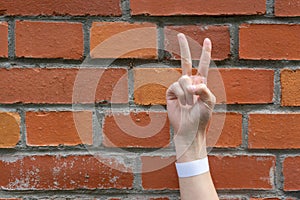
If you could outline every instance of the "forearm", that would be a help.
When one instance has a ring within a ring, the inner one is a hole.
[[[181,198],[183,200],[189,200],[193,199],[198,200],[217,200],[219,199],[214,186],[211,176],[210,171],[202,174],[190,177],[183,178],[179,178],[179,182]],[[207,156],[206,149],[205,140],[202,136],[205,134],[199,134],[202,138],[197,137],[190,143],[185,141],[180,138],[178,138],[174,141],[175,143],[177,159],[177,163],[181,163],[188,162],[205,158]]]

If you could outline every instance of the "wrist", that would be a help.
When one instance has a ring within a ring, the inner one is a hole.
[[[191,141],[186,140],[183,136],[183,138],[177,137],[174,140],[175,147],[176,153],[177,162],[188,162],[204,158],[207,156],[206,145],[206,141],[204,135],[205,134],[197,134],[197,136]]]

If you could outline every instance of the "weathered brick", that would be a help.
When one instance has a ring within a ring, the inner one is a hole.
[[[0,188],[7,190],[63,190],[86,189],[108,189],[112,188],[121,189],[128,189],[132,188],[133,182],[133,174],[131,173],[131,169],[123,164],[115,158],[104,158],[87,155],[54,155],[37,155],[33,156],[27,156],[0,157]]]
[[[132,15],[143,15],[160,16],[183,15],[251,15],[264,14],[266,10],[266,5],[264,0],[228,0],[224,1],[212,0],[208,1],[202,0],[194,0],[189,2],[178,0],[165,1],[155,0],[131,0],[130,3],[131,11]]]
[[[20,118],[19,114],[16,113],[0,112],[0,148],[12,148],[16,146],[20,139]]]
[[[157,34],[156,25],[152,23],[142,22],[131,23],[127,22],[94,22],[92,25],[90,32],[91,32],[90,41],[90,54],[92,58],[132,58],[153,59],[157,58]]]
[[[199,60],[201,55],[202,47],[203,42],[205,38],[210,38],[212,42],[213,46],[212,51],[212,59],[217,60],[223,60],[229,58],[230,52],[230,41],[229,26],[206,26],[198,25],[200,26],[190,25],[183,26],[167,26],[164,28],[165,50],[171,53],[171,59],[180,60],[180,51],[179,44],[177,36],[178,33],[184,33],[187,37],[188,40],[192,58],[194,60]]]
[[[47,15],[45,16],[58,15],[67,15],[78,16],[89,15],[112,16],[120,16],[121,14],[120,4],[120,0],[107,0],[103,1],[95,0],[91,0],[87,1],[83,0],[74,0],[70,1],[66,0],[42,0],[44,1],[28,0],[25,1],[21,0],[16,0],[12,1],[8,0],[0,0],[0,14],[3,15],[13,16],[15,15],[28,16]]]
[[[300,70],[296,70],[285,69],[281,70],[281,79],[280,77],[281,85],[281,105],[284,106],[300,106]]]
[[[210,146],[225,148],[229,148],[238,147],[242,144],[242,115],[237,113],[213,113],[209,128],[208,130],[206,140],[207,138],[207,145]],[[218,139],[217,141],[215,140]]]
[[[169,122],[167,117],[167,113],[157,112],[132,112],[129,114],[117,113],[113,112],[115,113],[111,113],[105,117],[103,129],[103,142],[105,146],[114,147],[132,147],[155,148],[159,148],[168,146],[170,142],[170,129]]]
[[[217,99],[217,103],[238,104],[253,104],[272,103],[273,99],[274,81],[274,71],[265,69],[243,69],[233,68],[229,69],[210,69],[208,77],[208,86],[215,95]],[[155,104],[166,104],[166,100],[165,95],[167,88],[181,76],[181,72],[179,69],[169,68],[136,68],[134,71],[134,100],[136,104],[148,105]]]
[[[294,24],[243,24],[240,26],[239,41],[239,55],[241,59],[266,60],[280,60],[284,59],[289,60],[300,60],[300,41],[299,39],[300,25]]]
[[[289,157],[285,158],[283,164],[284,190],[287,191],[299,191],[300,189],[300,179],[298,178],[300,175],[300,168],[299,170],[300,162],[300,156],[296,156],[294,157]]]
[[[143,156],[142,158],[141,156],[142,164],[142,187],[145,189],[153,189],[157,190],[170,189],[178,189],[179,187],[178,182],[178,178],[176,170],[174,163],[176,158],[174,157],[166,157],[152,156],[154,157],[147,156]]]
[[[256,149],[262,148],[279,149],[300,149],[300,135],[298,134],[300,131],[300,123],[299,125],[300,117],[300,113],[280,113],[276,114],[249,114],[249,124],[248,143],[248,147]]]
[[[217,189],[249,189],[268,190],[274,188],[275,158],[274,156],[250,156],[242,155],[240,156],[210,156],[209,159],[211,170],[212,175],[214,183]]]
[[[243,155],[237,156],[219,156],[209,156],[209,161],[213,180],[217,189],[229,189],[236,190],[234,189],[267,190],[272,189],[274,184],[275,156],[249,156]],[[157,190],[170,189],[178,189],[178,180],[176,170],[174,165],[175,157],[142,157],[142,171],[144,172],[142,175],[142,185],[144,189],[153,189]]]
[[[0,57],[8,57],[8,26],[7,22],[0,22]]]
[[[280,16],[287,17],[285,16],[291,17],[300,16],[300,1],[298,0],[276,0],[275,3],[275,16]]]
[[[26,103],[42,103],[59,104],[80,103],[89,103],[107,101],[114,103],[126,103],[128,99],[127,69],[122,68],[101,69],[91,68],[86,68],[82,69],[74,68],[64,69],[54,68],[48,69],[26,68],[12,68],[10,69],[0,69],[0,103],[10,104],[19,102]]]
[[[36,58],[52,58],[75,59],[83,59],[83,28],[81,23],[61,22],[53,22],[31,21],[16,21],[15,37],[16,39],[15,43],[16,53],[15,51],[17,57]]]
[[[83,144],[92,145],[93,143],[92,115],[91,111],[72,112],[26,112],[26,133],[27,145],[32,146],[54,146],[63,145],[70,146],[74,145]]]

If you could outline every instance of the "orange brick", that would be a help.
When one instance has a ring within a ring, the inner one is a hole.
[[[179,0],[164,1],[156,0],[130,0],[131,11],[132,15],[148,15],[159,16],[182,15],[251,15],[264,14],[266,9],[265,0],[228,0],[224,1],[212,0],[208,1],[202,0],[194,0],[187,3],[187,2]]]
[[[284,69],[282,70],[281,71],[281,105],[284,106],[300,106],[300,70],[296,70]]]
[[[286,16],[291,17],[300,16],[300,1],[298,0],[276,0],[275,3],[275,16]]]
[[[108,0],[104,1],[92,0],[87,1],[83,0],[74,0],[70,1],[66,0],[46,0],[42,1],[30,0],[22,1],[24,0],[16,0],[12,1],[8,0],[0,0],[0,10],[1,15],[16,15],[27,16],[48,15],[46,16],[53,15],[73,15],[78,16],[87,15],[116,16],[120,16],[121,14],[120,4],[120,0]]]
[[[294,157],[289,157],[285,158],[283,164],[284,190],[287,191],[299,191],[300,189],[300,180],[298,177],[300,176],[300,172],[299,168],[300,164],[300,156],[296,156]]]
[[[253,104],[272,103],[273,99],[274,81],[274,70],[258,69],[242,69],[232,68],[230,69],[212,69],[209,71],[208,82],[208,86],[215,95],[217,99],[217,103],[238,104]],[[148,105],[159,104],[166,104],[165,95],[167,88],[181,76],[180,70],[172,68],[136,68],[134,71],[134,100],[136,104]]]
[[[0,148],[12,148],[16,146],[20,139],[20,118],[19,114],[15,113],[10,113],[0,112]]]
[[[207,135],[207,145],[210,146],[225,148],[239,147],[242,143],[242,115],[237,113],[213,113]],[[217,138],[218,138],[217,142],[215,145],[216,139]]]
[[[26,21],[17,21],[15,34],[16,40],[16,57],[39,58],[52,58],[75,59],[83,59],[83,28],[81,23],[57,22]]]
[[[157,58],[157,34],[156,25],[151,23],[141,22],[132,23],[124,22],[94,22],[92,25],[90,32],[91,32],[90,41],[90,54],[92,58],[132,58],[153,59]]]
[[[26,112],[26,119],[27,145],[32,146],[53,146],[64,145],[69,146],[81,144],[85,144],[92,145],[93,143],[92,117],[92,113],[88,111],[83,111],[79,112]]]
[[[0,22],[0,57],[8,57],[8,26],[7,22]]]
[[[210,161],[211,171],[214,183],[217,189],[249,189],[268,190],[274,187],[275,156],[210,156],[209,163]]]
[[[280,114],[249,114],[249,131],[248,142],[249,148],[259,149],[259,148],[282,149],[300,149],[300,135],[299,137],[300,126],[299,122],[300,118],[300,113],[282,113]]]
[[[266,190],[272,189],[274,183],[275,157],[273,156],[209,156],[210,167],[214,183],[217,189],[229,189],[236,190],[234,189]],[[153,189],[157,190],[170,189],[178,189],[178,182],[177,173],[174,165],[175,157],[142,157],[142,181],[142,185],[144,189]]]
[[[6,190],[63,190],[86,189],[109,189],[113,188],[118,189],[131,189],[133,184],[133,174],[131,173],[131,169],[123,164],[115,158],[104,158],[87,155],[37,155],[33,156],[18,156],[3,158],[0,159],[0,187]]]
[[[48,103],[53,104],[84,103],[89,103],[107,101],[114,103],[126,103],[128,99],[127,69],[122,68],[101,69],[91,68],[80,69],[76,68],[62,69],[54,68],[50,69],[26,68],[13,68],[9,69],[0,69],[0,102],[7,104],[20,102],[25,103]]]
[[[162,157],[156,156],[152,157],[144,156],[142,158],[141,156],[142,164],[142,187],[145,189],[152,189],[159,190],[170,189],[174,190],[179,188],[178,182],[178,178],[176,170],[174,163],[176,158],[174,157]]]
[[[244,59],[263,60],[280,60],[284,59],[289,60],[300,60],[300,41],[299,39],[300,25],[292,24],[244,24],[240,26],[239,39],[240,37],[239,46],[239,54],[240,58]]]
[[[144,112],[133,113],[133,112],[129,114],[115,113],[107,115],[105,118],[103,129],[103,142],[105,146],[114,147],[132,147],[155,148],[159,148],[168,146],[170,142],[170,129],[169,122],[167,117],[167,113],[157,112],[152,112],[148,113]]]
[[[202,45],[205,38],[210,38],[212,42],[213,46],[212,53],[212,58],[215,60],[223,60],[229,58],[230,52],[230,41],[229,26],[204,26],[186,25],[184,26],[166,26],[164,30],[165,40],[165,50],[172,54],[171,59],[180,59],[180,51],[179,44],[177,36],[178,33],[184,33],[187,37],[188,40],[192,58],[194,60],[199,60],[201,55]]]

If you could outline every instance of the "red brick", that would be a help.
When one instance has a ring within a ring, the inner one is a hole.
[[[199,60],[201,53],[203,41],[206,38],[210,38],[213,44],[212,57],[215,60],[223,60],[228,58],[230,54],[230,41],[229,26],[209,26],[197,25],[199,26],[191,25],[187,25],[185,26],[169,26],[165,27],[164,31],[165,39],[164,44],[165,42],[165,50],[172,54],[171,59],[180,59],[180,50],[177,35],[179,32],[183,33],[187,36],[189,44],[191,51],[191,55],[193,60]]]
[[[142,164],[142,186],[143,188],[148,190],[149,189],[161,190],[168,189],[178,189],[179,187],[177,174],[174,163],[176,158],[174,157],[161,157],[157,156],[151,157],[143,156],[142,158],[141,156]]]
[[[281,79],[280,77],[281,85],[281,105],[284,106],[300,106],[300,70],[296,70],[285,69],[281,70]]]
[[[12,148],[16,146],[20,139],[20,118],[19,114],[15,113],[10,113],[0,112],[0,148]]]
[[[140,22],[133,23],[125,22],[94,22],[92,25],[90,32],[91,32],[90,41],[90,54],[92,58],[132,58],[153,59],[157,58],[157,34],[156,25],[152,23]]]
[[[213,0],[208,1],[202,0],[195,0],[188,2],[183,1],[179,0],[163,1],[157,0],[130,0],[131,11],[132,15],[144,15],[159,16],[182,15],[251,15],[264,14],[266,10],[265,0],[227,0],[223,1]]]
[[[272,103],[273,99],[274,81],[274,71],[265,69],[243,69],[233,68],[229,69],[211,69],[209,72],[208,85],[217,98],[217,103],[238,104],[253,104]],[[173,68],[138,68],[134,70],[134,100],[136,104],[148,105],[153,104],[166,104],[165,95],[167,88],[181,76],[181,71]]]
[[[274,184],[275,158],[274,156],[209,156],[210,167],[214,183],[217,189],[249,189],[268,190],[273,188]]]
[[[81,23],[57,22],[26,21],[17,21],[16,24],[15,36],[16,38],[16,57],[39,58],[52,58],[75,59],[83,59],[83,28]]]
[[[273,188],[274,180],[275,160],[275,156],[244,156],[209,156],[209,159],[213,180],[217,189],[233,189],[268,190]],[[142,157],[142,171],[144,172],[142,175],[142,185],[144,189],[154,189],[158,190],[169,189],[178,189],[178,180],[176,170],[174,164],[175,157],[162,158],[160,157]],[[144,173],[149,170],[151,172]],[[154,169],[158,169],[155,172]]]
[[[73,112],[26,112],[26,119],[27,145],[32,146],[53,146],[64,145],[69,146],[81,144],[93,145],[92,115],[93,114],[89,111]]]
[[[120,0],[108,0],[104,1],[92,0],[87,1],[83,0],[74,0],[70,1],[66,0],[46,0],[42,1],[28,0],[27,1],[19,0],[9,1],[11,0],[0,0],[0,15],[12,15],[31,16],[44,15],[48,16],[53,15],[69,15],[80,16],[87,15],[116,16],[120,16],[121,14],[120,4]]]
[[[8,26],[7,22],[0,22],[0,57],[8,57]]]
[[[276,114],[249,114],[249,123],[248,144],[249,148],[260,149],[258,148],[281,149],[300,149],[300,135],[298,134],[300,131],[300,123],[299,125],[300,117],[300,113],[280,113]]]
[[[68,69],[61,69],[55,68],[49,69],[27,68],[13,68],[9,69],[0,69],[0,102],[6,104],[21,102],[24,103],[33,103],[68,104],[73,102],[82,103],[89,103],[107,101],[114,103],[127,103],[128,97],[127,70],[122,68],[101,69],[91,68],[80,69],[76,68]]]
[[[103,142],[105,146],[114,147],[132,147],[155,148],[159,148],[168,146],[170,142],[170,129],[169,122],[167,117],[167,113],[159,112],[141,112],[135,113],[133,112],[129,114],[115,113],[111,113],[105,117],[104,125],[103,130]]]
[[[23,199],[17,198],[0,198],[0,200],[21,200]]]
[[[280,60],[284,59],[289,60],[300,60],[300,41],[299,39],[300,25],[292,24],[244,24],[240,26],[239,39],[240,37],[239,46],[239,52],[240,58],[244,59],[263,60]]]
[[[299,180],[300,172],[300,167],[299,169],[300,163],[300,156],[297,156],[293,157],[288,157],[284,159],[283,166],[284,187],[284,190],[287,191],[299,191],[300,189],[300,178]]]
[[[237,113],[213,113],[207,135],[207,145],[210,146],[225,148],[229,148],[238,147],[242,144],[242,115]],[[215,140],[218,139],[217,141]]]
[[[298,0],[276,0],[275,3],[275,16],[290,16],[288,17],[300,16],[300,1]]]
[[[133,175],[130,169],[115,158],[104,158],[87,155],[67,155],[37,155],[33,156],[27,156],[23,157],[19,156],[9,157],[6,158],[2,157],[0,161],[0,185],[2,189],[9,190],[63,190],[86,189],[107,189],[111,188],[122,189],[131,189],[133,184]]]

